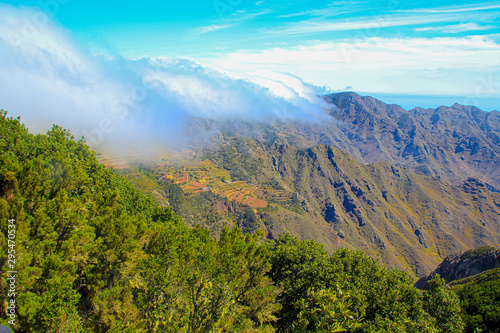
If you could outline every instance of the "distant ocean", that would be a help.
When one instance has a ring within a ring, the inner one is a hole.
[[[495,97],[491,96],[486,97],[482,96],[477,97],[471,96],[458,96],[436,95],[417,95],[395,94],[360,92],[357,93],[363,96],[371,96],[380,100],[387,104],[397,104],[408,110],[418,107],[427,108],[432,108],[434,109],[440,106],[450,106],[456,103],[464,105],[473,105],[485,111],[490,111],[495,110],[500,111],[500,97]]]

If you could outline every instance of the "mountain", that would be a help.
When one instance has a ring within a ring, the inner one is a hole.
[[[475,107],[455,104],[450,107],[441,106],[436,109],[417,108],[407,111],[397,105],[388,105],[372,97],[360,96],[354,93],[339,93],[325,96],[325,101],[336,106],[330,112],[331,116],[342,122],[339,127],[347,138],[348,147],[347,151],[361,162],[373,163],[381,160],[410,167],[420,174],[442,176],[453,181],[464,180],[472,176],[480,176],[486,184],[490,184],[495,188],[500,188],[500,174],[498,167],[500,160],[500,111],[485,112]]]
[[[445,257],[452,253],[486,245],[495,246],[500,243],[500,193],[493,192],[480,180],[473,177],[458,185],[447,183],[437,177],[416,174],[410,169],[385,162],[363,165],[347,153],[327,145],[318,145],[308,148],[297,148],[288,144],[264,143],[252,139],[226,138],[227,149],[212,149],[205,152],[202,158],[213,161],[221,168],[229,169],[233,177],[255,184],[272,184],[274,189],[289,194],[290,200],[283,202],[270,203],[269,208],[257,210],[257,215],[266,222],[265,227],[271,237],[287,230],[304,239],[317,239],[331,249],[347,247],[358,249],[378,258],[385,264],[392,267],[409,268],[418,276],[426,275]],[[270,199],[264,195],[261,199]]]
[[[330,253],[341,246],[364,251],[388,266],[408,269],[418,277],[428,275],[447,255],[482,246],[500,246],[500,194],[497,189],[499,140],[495,139],[500,132],[498,112],[487,113],[476,108],[456,104],[449,108],[405,110],[396,105],[389,105],[370,97],[363,97],[353,93],[340,93],[324,96],[327,106],[324,121],[273,121],[258,124],[252,123],[196,120],[191,127],[195,133],[197,127],[210,128],[213,135],[178,158],[171,159],[157,158],[163,163],[152,163],[140,171],[122,172],[127,178],[153,195],[160,202],[169,203],[188,225],[199,225],[211,230],[216,237],[225,225],[234,225],[251,232],[262,228],[271,240],[287,230],[302,239],[314,239],[322,243]]]
[[[475,107],[455,104],[450,107],[442,106],[435,109],[414,108],[408,111],[397,105],[390,105],[369,96],[361,96],[352,92],[324,95],[326,117],[318,121],[285,121],[262,125],[257,135],[241,126],[229,132],[264,140],[268,142],[284,142],[300,148],[307,148],[317,144],[325,144],[333,146],[349,153],[361,163],[372,163],[380,161],[386,161],[392,164],[405,166],[420,174],[439,176],[456,184],[471,177],[479,177],[493,190],[500,190],[500,173],[497,166],[500,161],[500,111],[485,112]],[[222,124],[222,128],[227,128],[227,124]]]

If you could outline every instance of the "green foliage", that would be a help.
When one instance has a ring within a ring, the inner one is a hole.
[[[240,219],[238,221],[239,227],[244,231],[253,232],[257,230],[258,224],[257,216],[256,215],[251,207],[247,206],[243,210],[240,215]]]
[[[72,287],[70,283],[71,279],[66,276],[57,276],[47,282],[47,289],[41,296],[34,293],[28,293],[22,294],[19,298],[20,303],[30,305],[22,308],[31,314],[25,314],[28,319],[28,323],[31,330],[41,332],[83,332],[82,325],[82,320],[77,311],[77,307],[80,296]]]
[[[457,286],[457,291],[460,297],[460,301],[462,310],[462,317],[465,324],[465,328],[464,332],[473,332],[477,331],[486,332],[500,332],[500,268],[487,271],[467,282],[465,285]]]
[[[284,332],[296,330],[315,331],[377,332],[393,331],[402,332],[435,332],[434,323],[429,314],[424,311],[421,293],[412,286],[412,281],[404,272],[387,270],[371,259],[361,253],[343,249],[338,250],[329,257],[320,244],[313,241],[300,241],[286,233],[274,243],[270,243],[272,268],[270,274],[274,282],[283,284],[283,292],[279,299],[283,309],[278,313],[278,330]]]
[[[0,119],[0,261],[2,273],[7,271],[8,219],[16,219],[16,252],[18,323],[15,332],[270,332],[277,330],[283,332],[455,332],[459,327],[448,321],[457,319],[456,300],[440,284],[424,298],[404,272],[385,269],[376,261],[358,252],[341,249],[329,256],[320,244],[314,241],[300,241],[288,234],[263,244],[263,231],[257,231],[259,218],[250,207],[217,200],[218,209],[226,209],[240,228],[222,228],[218,239],[212,238],[207,230],[187,227],[171,209],[164,209],[122,177],[98,163],[93,152],[82,140],[76,142],[68,131],[55,125],[46,135],[32,135],[15,119],[7,118],[5,112]],[[188,198],[176,186],[164,185],[164,192],[179,211],[215,223],[221,223],[213,204],[214,194],[206,193]],[[2,322],[6,322],[7,284],[3,278],[0,282]],[[493,309],[487,305],[482,324],[494,317]],[[142,168],[138,180],[152,180],[152,174]],[[240,141],[237,151],[251,148]],[[476,292],[472,290],[462,294],[464,300]]]
[[[237,228],[223,230],[218,241],[209,237],[207,231],[200,229],[189,230],[168,225],[156,225],[154,234],[148,246],[149,258],[143,262],[142,275],[146,283],[145,288],[140,291],[140,303],[147,319],[147,331],[174,332],[202,332],[239,331],[235,327],[249,331],[259,326],[266,325],[275,320],[273,314],[280,306],[274,302],[277,293],[277,289],[264,274],[270,269],[266,259],[265,247],[259,244],[262,234],[245,235]]]
[[[349,296],[344,294],[341,290],[330,289],[322,289],[318,291],[308,290],[306,297],[298,300],[296,306],[299,311],[296,322],[292,325],[293,331],[302,332],[323,332],[323,333],[351,331],[361,326],[358,314],[353,311]]]
[[[45,135],[30,135],[18,120],[7,118],[4,114],[0,120],[0,148],[1,154],[0,183],[1,228],[3,232],[0,236],[4,250],[6,245],[7,218],[16,219],[16,267],[19,272],[17,283],[24,290],[19,296],[19,324],[26,332],[75,331],[78,326],[94,332],[117,330],[141,331],[136,327],[138,311],[133,302],[132,290],[125,281],[137,274],[137,264],[145,255],[141,249],[147,234],[148,224],[155,209],[155,203],[126,181],[98,163],[92,151],[81,140],[76,142],[67,130],[55,126]]]
[[[487,253],[496,251],[497,250],[493,247],[489,246],[484,246],[473,249],[464,252],[461,256],[462,261],[464,259],[482,256],[482,255],[487,254]]]
[[[452,291],[445,286],[445,280],[440,277],[437,273],[429,282],[431,287],[430,291],[426,291],[424,295],[424,309],[436,319],[436,324],[442,333],[454,333],[463,332],[464,324],[460,315],[460,302],[458,296]]]
[[[181,187],[175,184],[168,182],[162,182],[161,187],[163,190],[168,201],[172,207],[175,212],[180,215],[184,213],[185,209],[185,205],[186,199],[185,199],[183,191]]]

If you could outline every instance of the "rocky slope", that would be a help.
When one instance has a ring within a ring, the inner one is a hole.
[[[444,176],[454,181],[463,180],[473,176],[481,176],[485,182],[500,189],[500,173],[497,168],[500,161],[500,111],[485,112],[475,107],[456,104],[450,107],[442,106],[436,109],[427,109],[417,108],[407,111],[397,105],[388,105],[374,98],[360,96],[354,93],[339,93],[325,96],[325,101],[336,106],[329,112],[332,116],[342,122],[339,127],[348,139],[348,151],[361,162],[386,161],[411,167],[420,174]]]
[[[296,195],[296,210],[281,206],[274,214],[270,212],[271,208],[261,213],[261,218],[272,222],[266,223],[268,233],[275,236],[286,229],[303,238],[316,238],[330,248],[345,246],[362,250],[378,258],[388,266],[411,269],[418,277],[427,274],[444,258],[452,253],[486,245],[497,246],[500,242],[500,193],[491,192],[484,183],[473,177],[458,185],[452,185],[436,177],[420,175],[407,168],[385,162],[363,165],[347,153],[326,145],[319,145],[302,149],[286,144],[266,144],[250,139],[232,141],[238,154],[221,155],[219,151],[206,152],[205,157],[223,166],[231,166],[232,171],[254,183],[273,183],[276,187]]]
[[[474,276],[488,270],[500,267],[500,251],[492,247],[483,247],[476,249],[467,251],[461,254],[454,254],[447,257],[432,273],[427,276],[423,277],[416,282],[415,286],[420,289],[429,289],[430,287],[428,281],[438,273],[448,283]]]

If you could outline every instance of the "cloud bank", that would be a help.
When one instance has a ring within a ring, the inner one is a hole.
[[[307,84],[290,74],[264,71],[238,76],[188,60],[163,57],[127,59],[120,56],[107,56],[92,54],[75,43],[70,35],[51,21],[38,9],[0,5],[0,32],[0,107],[9,111],[9,115],[21,115],[24,123],[34,131],[43,132],[55,123],[70,129],[75,136],[85,136],[94,147],[106,143],[122,144],[156,141],[160,144],[187,144],[190,140],[185,129],[193,119],[232,121],[263,122],[280,119],[317,121],[325,117],[323,109],[325,105],[317,95],[326,91]]]
[[[497,60],[500,56],[500,44],[490,37],[477,35],[464,37],[406,38],[385,38],[373,37],[356,40],[328,41],[312,42],[308,44],[290,47],[277,47],[260,51],[244,50],[202,60],[231,72],[252,72],[266,68],[274,71],[291,72],[309,82],[321,82],[328,85],[332,91],[348,85],[358,91],[380,93],[434,95],[453,95],[474,96],[480,99],[498,96],[499,90],[500,65]],[[465,102],[463,99],[455,102]]]

